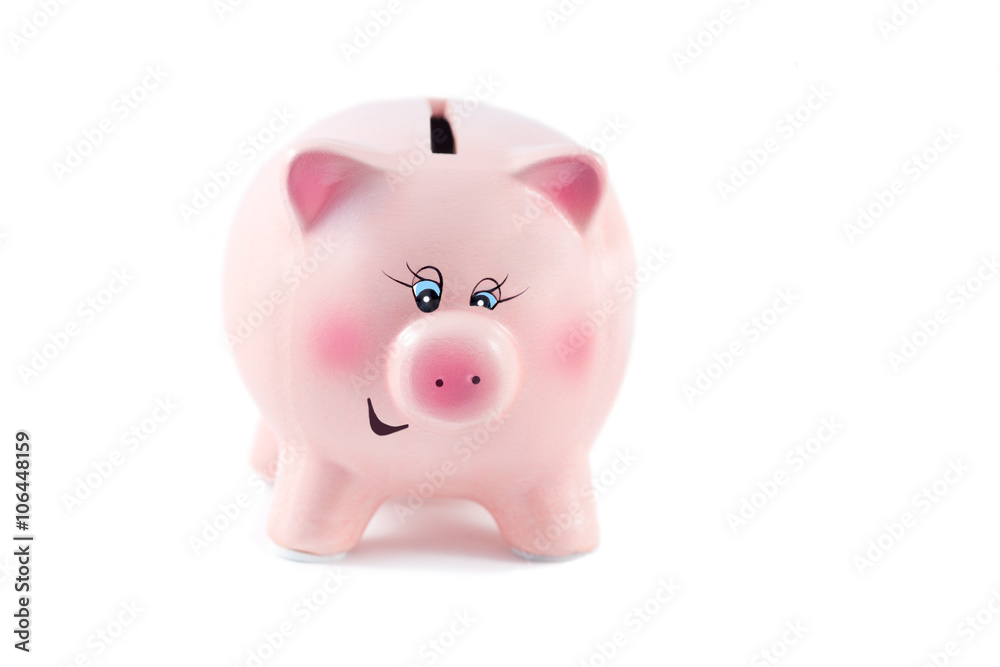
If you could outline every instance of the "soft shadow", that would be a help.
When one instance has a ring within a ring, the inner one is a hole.
[[[524,560],[514,555],[501,536],[493,518],[483,507],[471,501],[457,500],[432,500],[416,511],[401,518],[394,508],[397,500],[390,500],[381,507],[373,518],[359,544],[342,562],[344,566],[362,566],[419,568],[452,571],[457,570],[508,569],[528,565]]]
[[[545,565],[516,556],[501,537],[495,521],[485,508],[473,501],[444,499],[428,500],[424,506],[401,519],[395,509],[396,502],[405,506],[406,498],[389,499],[380,507],[366,529],[360,543],[335,564],[339,567],[426,569],[452,572],[457,571],[510,570],[520,567],[536,567]],[[255,508],[254,540],[260,549],[271,551],[273,545],[266,534],[266,516],[270,507],[273,491],[270,487]]]

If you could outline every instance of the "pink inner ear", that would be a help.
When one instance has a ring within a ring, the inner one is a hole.
[[[314,225],[333,202],[345,195],[352,176],[362,170],[362,165],[347,157],[332,153],[313,151],[296,155],[289,167],[287,188],[290,200],[296,212],[307,229]]]
[[[555,158],[530,167],[519,175],[520,179],[533,189],[541,193],[555,205],[581,231],[587,226],[602,195],[602,179],[593,161],[585,156],[570,156],[559,158]]]

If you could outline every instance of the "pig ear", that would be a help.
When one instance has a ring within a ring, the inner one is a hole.
[[[606,170],[603,160],[595,154],[578,146],[554,146],[520,157],[514,176],[529,188],[543,196],[582,233],[587,229],[603,199],[607,181]]]
[[[295,149],[289,156],[283,176],[283,183],[285,194],[297,220],[305,231],[310,231],[326,215],[370,184],[378,177],[381,170],[372,164],[376,158],[363,149],[338,142],[326,142]]]

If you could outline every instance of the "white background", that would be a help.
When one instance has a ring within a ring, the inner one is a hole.
[[[912,14],[890,33],[891,0],[822,3],[797,0],[657,2],[589,0],[560,22],[547,15],[559,2],[411,0],[350,63],[340,46],[389,2],[344,3],[250,0],[222,16],[210,0],[158,3],[94,0],[66,4],[34,34],[23,24],[41,10],[33,0],[13,0],[2,8],[0,163],[1,430],[7,452],[0,460],[0,535],[6,544],[13,529],[13,435],[30,430],[33,448],[33,653],[13,651],[11,556],[0,556],[0,665],[247,665],[267,636],[289,621],[295,632],[264,665],[431,665],[428,640],[447,643],[455,613],[476,619],[435,665],[763,665],[774,642],[784,665],[920,665],[955,640],[949,665],[995,665],[1000,650],[1000,616],[970,636],[964,623],[1000,591],[998,408],[1000,279],[977,283],[977,272],[1000,251],[997,198],[1000,47],[996,37],[1000,6],[988,1],[906,3]],[[595,473],[615,478],[599,499],[603,545],[591,555],[562,564],[529,564],[510,555],[484,509],[462,503],[433,505],[402,526],[384,507],[357,549],[335,567],[290,563],[269,552],[262,527],[270,497],[253,486],[247,457],[257,414],[235,371],[221,332],[220,282],[224,243],[234,209],[264,155],[245,161],[238,147],[282,108],[296,118],[264,151],[268,156],[313,122],[347,106],[388,96],[472,96],[482,76],[500,82],[489,102],[536,118],[589,145],[611,124],[626,128],[602,149],[631,226],[640,264],[662,247],[672,255],[666,267],[642,277],[632,362],[618,402],[592,453]],[[242,171],[199,215],[185,223],[179,210],[230,159],[242,159]],[[253,502],[198,556],[189,541],[242,493]],[[53,167],[106,117],[114,126],[82,164],[60,179]],[[120,439],[167,397],[180,407],[133,452]],[[844,426],[801,470],[786,457],[831,417]],[[292,609],[337,570],[349,580],[304,622]],[[71,512],[64,500],[117,449],[122,464]],[[897,179],[905,190],[861,235],[844,230]],[[130,283],[91,321],[77,309],[124,268]],[[754,341],[743,326],[766,313],[780,290],[791,291],[795,304]],[[72,322],[81,331],[26,381],[19,370]],[[123,120],[115,103],[158,65],[166,76]],[[890,359],[941,308],[947,319],[902,366]],[[913,498],[945,475],[951,461],[969,469],[930,504]],[[109,647],[97,638],[134,601],[143,610]],[[912,163],[948,127],[957,138],[923,171]],[[692,402],[683,392],[701,370],[718,378]],[[737,168],[755,172],[724,201],[719,188]],[[756,514],[735,531],[729,519],[745,499],[758,502]],[[682,589],[667,605],[647,601],[671,578]],[[745,351],[723,370],[710,364],[736,341]],[[789,475],[771,498],[752,495],[778,472]],[[916,521],[896,539],[881,533],[909,512]],[[761,167],[742,163],[766,145],[776,149]],[[884,550],[870,568],[858,562],[880,538]],[[607,661],[598,648],[619,632],[622,644]],[[634,459],[621,474],[608,472],[619,454]],[[804,120],[789,134],[782,118],[797,111]],[[975,298],[960,300],[952,290],[969,283]],[[815,86],[831,95],[804,108]],[[628,615],[648,602],[648,622]]]

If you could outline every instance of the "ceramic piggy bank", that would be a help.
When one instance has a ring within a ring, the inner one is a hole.
[[[267,530],[270,538],[290,555],[329,557],[353,549],[378,506],[392,497],[405,508],[410,496],[471,499],[490,511],[504,540],[522,557],[564,557],[593,550],[600,538],[587,456],[623,378],[631,338],[632,301],[626,278],[634,272],[634,255],[627,228],[601,159],[553,130],[518,115],[483,105],[473,110],[445,100],[413,99],[369,104],[342,112],[311,128],[259,172],[240,208],[229,241],[224,281],[225,326],[239,370],[262,415],[250,460],[260,473],[275,483]]]

